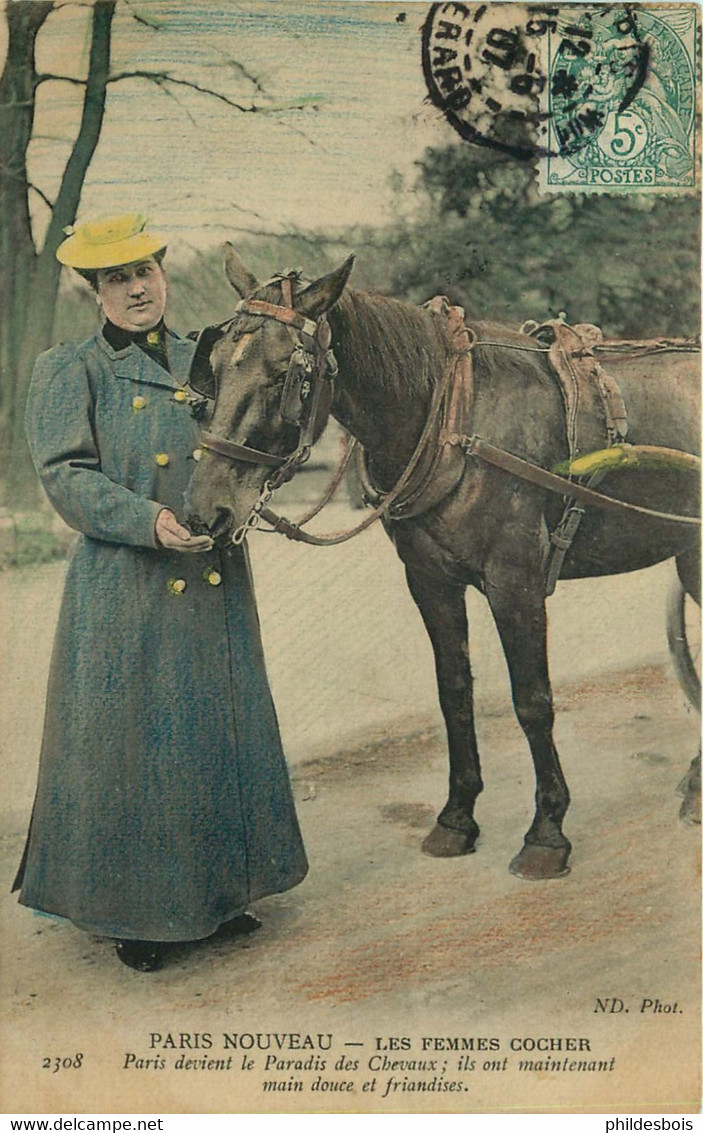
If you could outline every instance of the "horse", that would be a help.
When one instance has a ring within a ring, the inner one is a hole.
[[[369,478],[381,494],[390,492],[414,457],[438,390],[457,355],[446,320],[435,310],[347,286],[354,257],[312,283],[294,272],[261,285],[231,244],[226,246],[226,277],[241,299],[234,316],[209,339],[207,349],[217,389],[203,452],[186,493],[186,521],[194,532],[209,532],[220,545],[243,538],[248,518],[271,496],[271,465],[280,468],[297,448],[299,423],[282,409],[301,337],[320,335],[322,356],[330,336],[338,373],[328,396],[330,414],[363,446]],[[546,575],[551,536],[563,512],[564,500],[541,486],[465,452],[457,483],[433,505],[404,519],[382,519],[405,569],[407,583],[433,646],[440,706],[445,720],[449,758],[449,797],[421,848],[435,857],[452,857],[473,852],[479,832],[473,809],[483,786],[476,738],[465,590],[475,586],[488,601],[507,662],[514,709],[531,751],[536,781],[534,818],[509,869],[520,877],[537,881],[567,874],[571,845],[562,828],[570,797],[553,738],[554,713],[547,654]],[[698,476],[662,468],[617,471],[608,481],[608,496],[637,504],[624,512],[587,507],[560,576],[575,579],[634,571],[673,557],[683,587],[700,606],[700,547],[696,522],[672,522],[665,509],[694,516],[698,505]],[[534,337],[490,322],[473,321],[471,433],[546,470],[569,459],[564,401],[543,350]],[[697,363],[674,351],[640,358],[629,353],[608,363],[627,405],[631,444],[666,446],[695,454],[699,444]],[[305,440],[312,441],[322,426],[316,419]],[[692,763],[688,792],[696,791],[696,769]]]

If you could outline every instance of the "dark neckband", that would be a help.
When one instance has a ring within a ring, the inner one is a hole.
[[[153,346],[157,347],[163,345],[166,329],[162,318],[156,326],[146,331],[131,332],[119,327],[107,320],[102,329],[103,337],[114,350],[121,350],[127,348],[133,343],[142,347]],[[158,331],[158,342],[152,344],[148,340],[148,336],[154,333]]]

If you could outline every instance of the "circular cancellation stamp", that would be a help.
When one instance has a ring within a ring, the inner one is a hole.
[[[592,191],[633,188],[659,190],[695,186],[696,5],[644,7],[636,4],[552,5],[434,3],[423,26],[422,60],[429,96],[462,138],[527,160],[539,156],[543,189]]]

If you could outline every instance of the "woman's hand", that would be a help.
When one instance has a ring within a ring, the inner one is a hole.
[[[206,535],[198,536],[191,534],[186,527],[179,523],[174,513],[169,508],[163,508],[158,514],[155,525],[155,534],[160,545],[166,549],[190,553],[196,553],[210,550],[213,546],[213,541],[211,537]]]

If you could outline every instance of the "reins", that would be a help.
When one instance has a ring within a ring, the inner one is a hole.
[[[332,497],[340,484],[357,442],[353,439],[349,445],[341,463],[322,501],[298,522],[293,522],[274,512],[266,506],[274,491],[270,481],[266,481],[260,497],[252,509],[249,517],[233,534],[233,543],[241,542],[249,529],[257,527],[261,519],[270,524],[272,531],[283,534],[289,539],[317,546],[331,546],[347,541],[369,527],[388,513],[409,482],[434,430],[445,394],[455,373],[452,366],[434,389],[426,421],[413,453],[402,474],[394,486],[362,521],[351,529],[326,535],[315,535],[302,530],[302,526],[319,513]]]
[[[454,372],[452,367],[434,390],[425,425],[412,455],[402,474],[394,486],[383,498],[381,502],[358,525],[345,531],[317,536],[301,530],[302,525],[320,511],[320,506],[298,523],[294,523],[279,515],[264,506],[260,511],[261,517],[272,526],[273,530],[285,535],[290,539],[318,546],[327,546],[339,544],[348,540],[360,533],[388,513],[409,482],[433,432],[446,390]],[[349,445],[344,459],[345,467],[350,458],[355,442]],[[340,476],[336,486],[342,481]],[[332,497],[330,492],[327,502]]]

